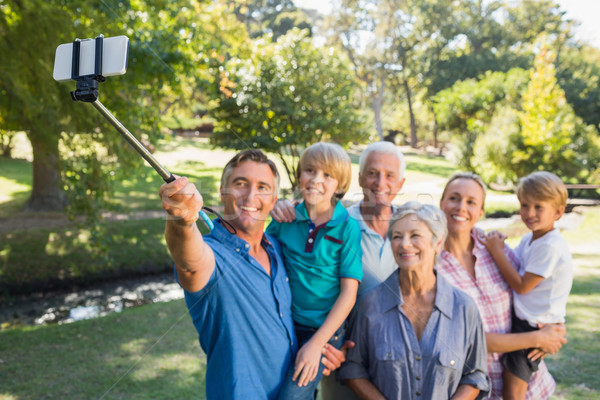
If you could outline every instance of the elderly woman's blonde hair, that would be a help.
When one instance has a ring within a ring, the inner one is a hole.
[[[428,226],[433,235],[432,242],[434,246],[443,238],[447,237],[447,222],[445,214],[437,207],[430,205],[420,203],[416,201],[410,201],[399,207],[391,217],[387,234],[389,239],[392,240],[392,232],[394,224],[404,218],[413,215]]]
[[[446,194],[447,189],[450,184],[451,183],[456,180],[461,179],[473,180],[475,182],[481,187],[483,195],[482,208],[483,210],[484,206],[486,197],[486,186],[482,179],[479,175],[468,171],[463,172],[458,172],[452,175],[447,182],[444,188],[441,199],[444,199]]]
[[[297,170],[297,179],[299,179],[302,172],[309,166],[317,167],[322,169],[338,181],[338,187],[335,195],[339,200],[344,196],[350,186],[351,176],[351,162],[350,158],[346,152],[340,145],[333,143],[318,142],[305,149],[301,156]]]

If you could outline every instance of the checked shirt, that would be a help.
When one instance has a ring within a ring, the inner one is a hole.
[[[468,293],[474,300],[481,315],[485,332],[498,333],[510,333],[511,329],[512,305],[512,291],[501,275],[491,255],[477,237],[482,232],[475,227],[471,234],[474,242],[473,254],[475,258],[475,278],[473,278],[459,262],[454,255],[442,249],[440,259],[435,268],[454,286]],[[537,372],[532,376],[528,389],[526,399],[530,400],[539,399],[549,399],[554,391],[556,385],[543,360]],[[500,360],[502,353],[487,353],[487,363],[492,387],[490,399],[500,399],[502,395],[502,375],[503,367]],[[518,266],[518,260],[510,248],[505,247],[505,253],[513,265]]]

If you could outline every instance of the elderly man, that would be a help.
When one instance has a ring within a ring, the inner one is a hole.
[[[175,262],[176,277],[184,290],[186,304],[199,335],[200,344],[207,356],[206,393],[208,399],[276,399],[290,362],[294,359],[297,346],[291,314],[291,294],[278,242],[263,233],[264,223],[277,199],[279,176],[275,165],[259,150],[247,150],[238,154],[226,165],[221,178],[221,199],[224,205],[224,217],[216,222],[214,230],[203,238],[195,223],[204,201],[195,186],[182,177],[161,186],[159,192],[163,207],[168,213],[165,232],[168,247]],[[327,349],[325,353],[329,360],[323,361],[327,367],[339,366],[341,355],[340,351]]]
[[[358,221],[361,231],[361,246],[363,253],[363,280],[359,287],[358,293],[359,297],[368,292],[389,277],[397,268],[387,234],[390,219],[396,208],[392,202],[400,191],[405,181],[404,174],[406,166],[403,154],[398,147],[389,142],[376,142],[369,145],[362,153],[360,157],[359,181],[363,194],[363,200],[347,209],[349,214]],[[350,390],[338,384],[333,377],[323,378],[321,385],[322,396],[323,400],[351,399],[356,398]],[[295,211],[293,205],[288,201],[280,201],[271,214],[273,218],[279,221],[289,222],[295,219]]]

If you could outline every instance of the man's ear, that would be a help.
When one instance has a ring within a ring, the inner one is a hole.
[[[220,194],[220,198],[221,202],[224,202],[224,190],[222,186],[220,186],[219,189]]]
[[[402,188],[406,178],[405,177],[399,182],[398,191],[397,189],[397,194],[399,193]]]
[[[359,185],[362,189],[363,185],[363,181],[362,183],[363,178],[362,173],[359,172],[358,180],[359,184]]]

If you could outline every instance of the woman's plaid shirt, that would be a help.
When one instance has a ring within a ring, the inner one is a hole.
[[[490,254],[477,237],[483,232],[475,228],[471,234],[475,244],[473,251],[475,259],[475,278],[473,278],[459,262],[453,254],[443,250],[435,269],[443,274],[446,279],[454,286],[466,292],[474,299],[481,315],[485,332],[500,333],[509,333],[511,329],[512,301],[512,291],[509,286],[504,280]],[[539,399],[549,399],[555,388],[555,382],[543,361],[539,366],[539,370],[532,376],[528,389],[526,399],[530,400]],[[502,395],[502,375],[503,367],[500,361],[501,353],[488,353],[488,369],[492,387],[490,399],[500,399]],[[508,258],[514,266],[518,266],[519,262],[512,250],[506,246],[505,251]]]

